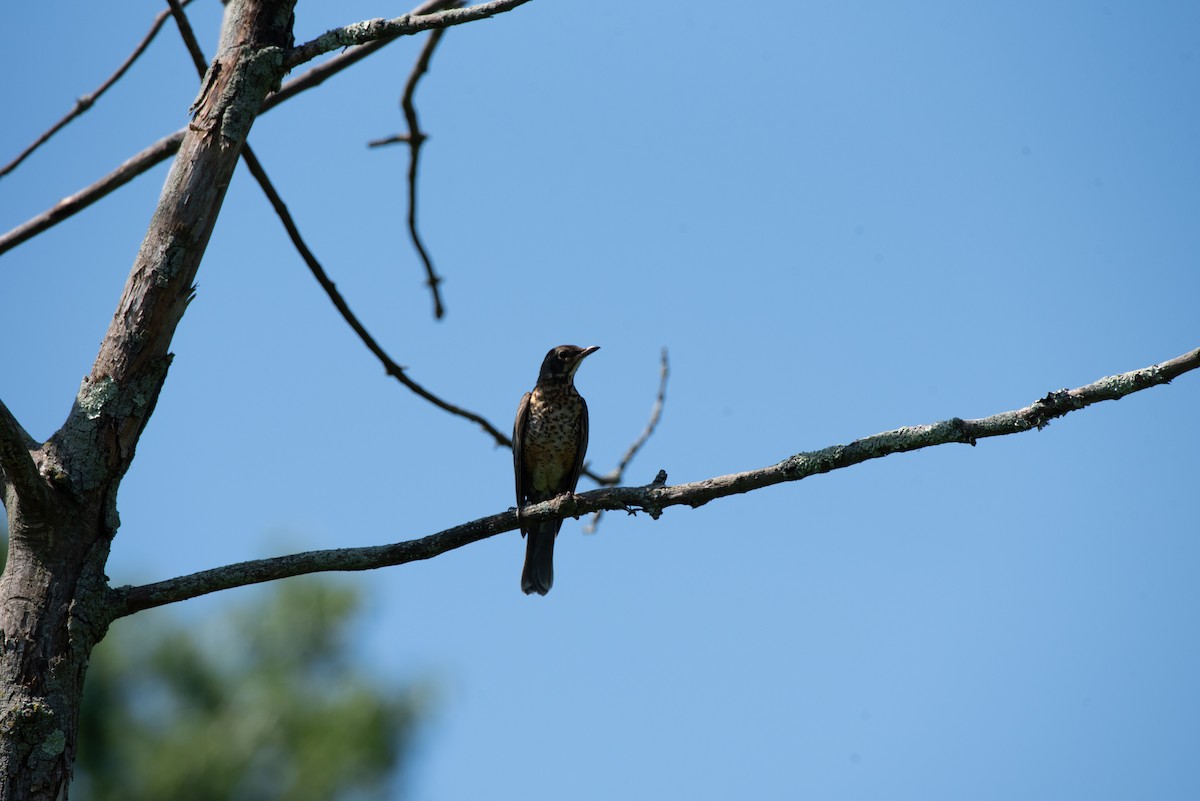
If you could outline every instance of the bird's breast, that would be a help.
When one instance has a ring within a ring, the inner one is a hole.
[[[578,449],[582,406],[577,395],[557,394],[553,395],[535,390],[531,398],[524,438],[524,463],[530,479],[531,487],[535,492],[556,494],[561,491],[575,464]]]

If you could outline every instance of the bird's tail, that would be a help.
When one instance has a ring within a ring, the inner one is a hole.
[[[553,551],[558,527],[553,522],[530,528],[527,535],[526,556],[521,579],[521,588],[525,594],[537,593],[544,596],[550,591],[553,581]]]

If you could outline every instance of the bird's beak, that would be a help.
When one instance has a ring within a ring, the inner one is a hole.
[[[600,349],[599,346],[590,346],[581,350],[574,362],[570,365],[569,372],[572,377],[573,377],[585,358],[592,353]]]

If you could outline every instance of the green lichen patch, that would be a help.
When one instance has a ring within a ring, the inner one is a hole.
[[[116,383],[111,377],[106,376],[98,381],[93,382],[85,379],[77,397],[79,407],[90,420],[95,420],[103,413],[106,405],[114,399],[118,391]]]

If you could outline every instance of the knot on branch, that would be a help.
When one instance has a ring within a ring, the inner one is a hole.
[[[1155,365],[1144,370],[1134,372],[1132,379],[1133,386],[1136,390],[1158,385],[1170,383],[1170,378],[1164,378],[1163,375],[1162,365]]]
[[[662,507],[652,499],[648,499],[642,506],[643,510],[654,520],[658,520],[662,515]],[[630,514],[636,514],[636,511],[630,510]]]
[[[797,474],[814,475],[831,472],[836,469],[845,461],[847,449],[857,446],[857,441],[849,446],[843,445],[836,445],[828,447],[816,452],[796,454],[785,461],[784,472],[791,477]]]
[[[962,418],[954,417],[945,422],[950,426],[954,432],[956,441],[971,445],[973,448],[977,443],[977,439],[966,422]]]
[[[1039,430],[1047,426],[1051,420],[1064,415],[1073,410],[1082,408],[1086,405],[1068,389],[1063,389],[1050,392],[1044,397],[1035,402],[1030,408],[1029,422]]]

